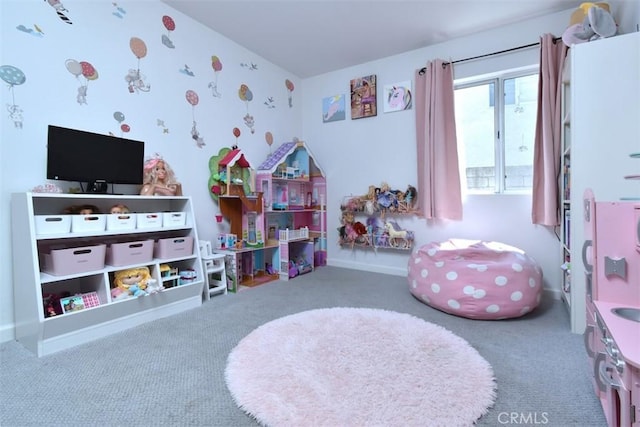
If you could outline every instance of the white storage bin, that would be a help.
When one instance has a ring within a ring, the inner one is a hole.
[[[41,235],[69,233],[71,228],[71,215],[35,215],[35,222],[36,234]]]
[[[186,214],[183,212],[164,212],[163,215],[163,227],[178,227],[186,225]]]
[[[106,255],[106,264],[113,266],[119,266],[144,263],[151,262],[153,258],[154,241],[150,239],[149,240],[129,242],[119,243],[114,243],[107,246]]]
[[[72,215],[71,227],[71,231],[75,233],[82,232],[87,232],[104,231],[106,227],[106,214],[90,214],[88,215]]]
[[[162,228],[162,213],[136,213],[137,221],[137,228],[141,229],[148,228]]]
[[[41,254],[43,261],[43,271],[56,276],[67,275],[103,269],[105,262],[105,256],[106,244],[99,244],[88,246],[60,249],[50,249],[49,252]]]
[[[106,230],[131,230],[136,228],[136,214],[127,213],[125,214],[108,214],[107,217]]]
[[[193,237],[189,236],[184,237],[179,237],[160,239],[155,242],[154,257],[162,259],[167,259],[188,256],[193,254]]]

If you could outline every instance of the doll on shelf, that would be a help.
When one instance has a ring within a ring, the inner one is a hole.
[[[181,184],[176,179],[173,171],[166,161],[157,154],[145,162],[144,167],[144,182],[140,192],[141,195],[176,196],[182,196]]]
[[[64,214],[85,215],[99,214],[100,210],[97,206],[85,204],[86,205],[75,205],[67,207],[63,212]]]
[[[114,274],[114,285],[130,296],[136,297],[150,294],[147,290],[148,283],[152,278],[148,267],[140,267],[117,271]]]
[[[110,209],[110,214],[126,214],[130,213],[130,210],[126,205],[122,204],[115,204],[117,205],[113,205]]]

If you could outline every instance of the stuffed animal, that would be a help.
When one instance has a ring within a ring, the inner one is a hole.
[[[563,42],[568,46],[575,44],[587,42],[592,40],[614,36],[617,32],[617,26],[610,12],[608,3],[591,3],[587,2],[581,4],[577,10],[571,15],[569,27],[565,30],[562,36]]]

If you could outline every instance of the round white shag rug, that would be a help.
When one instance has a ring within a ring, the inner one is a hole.
[[[225,373],[226,383],[236,404],[264,426],[471,426],[495,402],[496,386],[491,365],[464,340],[444,328],[408,314],[378,309],[340,307],[307,311],[274,320],[257,328],[239,342],[229,355]]]

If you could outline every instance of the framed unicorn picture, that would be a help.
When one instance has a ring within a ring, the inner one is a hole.
[[[383,87],[383,111],[386,113],[411,109],[412,101],[411,80],[385,85]]]

